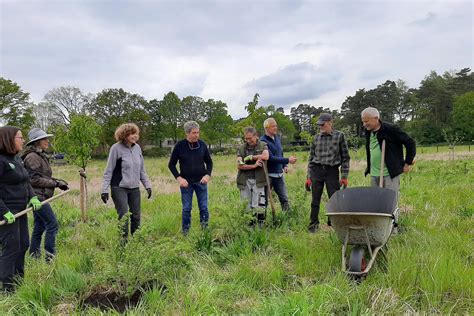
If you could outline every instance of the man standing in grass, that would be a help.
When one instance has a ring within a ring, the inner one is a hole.
[[[283,151],[280,138],[277,134],[278,129],[276,120],[273,118],[267,118],[264,122],[265,135],[261,137],[261,140],[267,144],[269,153],[269,157],[267,165],[268,167],[268,174],[270,181],[270,186],[274,189],[278,196],[283,211],[289,211],[289,203],[287,191],[283,176],[283,172],[288,173],[288,163],[292,164],[296,163],[297,159],[294,155],[287,158],[283,158]]]
[[[245,143],[240,146],[237,150],[237,166],[238,170],[237,181],[237,185],[240,190],[241,198],[248,201],[248,210],[256,217],[259,227],[263,226],[265,220],[266,204],[265,190],[266,182],[266,178],[263,166],[264,161],[268,160],[269,156],[268,148],[266,143],[259,140],[256,129],[252,127],[247,127],[244,131]],[[253,220],[251,224],[256,223]]]
[[[322,113],[317,122],[321,132],[315,136],[310,148],[307,178],[305,186],[307,191],[312,191],[312,197],[310,223],[308,229],[310,233],[315,233],[319,228],[319,216],[320,202],[325,184],[329,199],[341,186],[347,186],[348,182],[349,164],[350,158],[347,144],[343,133],[333,129],[333,122],[332,115],[327,113]],[[339,177],[339,165],[341,168],[341,180]],[[330,225],[330,220],[327,224]]]
[[[197,199],[200,215],[200,222],[202,230],[207,228],[209,219],[208,204],[208,184],[210,180],[213,164],[207,145],[199,139],[200,133],[200,128],[198,123],[194,121],[189,121],[184,124],[184,130],[187,137],[180,141],[175,145],[169,161],[168,166],[173,175],[177,180],[180,187],[182,203],[182,234],[187,235],[191,226],[191,215],[193,194],[195,191]],[[176,165],[179,162],[180,171],[178,172]]]
[[[367,167],[365,171],[365,175],[371,174],[371,186],[379,186],[381,160],[382,153],[381,150],[384,139],[386,143],[383,179],[383,187],[396,191],[398,196],[400,184],[400,175],[403,173],[408,173],[416,155],[416,142],[398,127],[385,121],[381,121],[379,111],[373,107],[368,107],[361,112],[361,118],[363,125],[366,130],[366,143]],[[406,153],[405,159],[403,152],[403,147],[405,147]],[[398,214],[395,214],[395,223],[398,219]]]

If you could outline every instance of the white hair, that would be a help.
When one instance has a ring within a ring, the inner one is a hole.
[[[189,121],[185,123],[184,126],[185,133],[188,134],[190,133],[192,129],[199,129],[200,127],[198,123],[194,121]]]
[[[267,118],[264,122],[263,125],[264,129],[267,129],[269,127],[270,123],[276,123],[276,120],[275,119],[270,117],[271,118]]]
[[[376,108],[372,107],[366,107],[361,113],[361,117],[367,116],[372,117],[380,118],[380,114],[378,110]]]

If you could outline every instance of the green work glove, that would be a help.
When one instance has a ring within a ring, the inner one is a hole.
[[[10,212],[12,211],[9,211],[3,215],[4,218],[7,224],[11,224],[15,222],[15,218],[13,213]]]
[[[245,163],[253,161],[253,155],[249,155],[245,157],[244,160]]]
[[[33,211],[37,211],[42,208],[40,207],[42,206],[40,201],[39,200],[37,196],[35,196],[31,198],[28,204],[28,206],[31,206],[33,210]]]

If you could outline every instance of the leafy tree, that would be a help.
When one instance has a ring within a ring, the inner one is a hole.
[[[181,106],[181,102],[178,96],[174,92],[170,91],[163,98],[160,104],[160,112],[166,137],[172,138],[176,143],[177,139],[185,134],[182,131]]]
[[[149,124],[149,116],[146,110],[147,106],[147,101],[140,95],[130,93],[120,88],[121,89],[105,89],[98,93],[95,99],[87,107],[90,113],[102,127],[102,132],[100,136],[100,140],[103,145],[110,145],[115,142],[114,135],[115,129],[121,124],[128,122],[132,122],[138,125],[141,130],[141,137],[142,141],[146,141],[147,131]]]
[[[71,163],[81,168],[79,171],[80,177],[81,210],[83,222],[86,220],[86,210],[87,200],[86,191],[87,193],[85,178],[86,180],[86,168],[91,159],[92,153],[98,144],[99,143],[98,138],[101,128],[99,124],[90,116],[83,114],[73,114],[71,117],[71,122],[67,128],[66,125],[59,125],[56,134],[54,145],[57,151],[64,152],[66,155],[66,159]]]
[[[474,141],[474,91],[472,92],[466,93],[456,98],[452,115],[453,128],[460,131],[464,135],[464,139],[470,141]]]
[[[0,77],[0,122],[4,122],[5,124],[17,126],[26,132],[34,125],[35,121],[33,114],[33,106],[30,100],[29,93],[23,91],[18,84],[10,80]]]
[[[233,123],[233,118],[228,114],[227,105],[221,101],[217,101],[210,99],[203,104],[205,120],[201,123],[201,127],[202,135],[203,139],[207,141],[210,145],[219,143],[220,148],[222,146],[222,142],[227,140],[231,138],[232,134],[231,128]]]
[[[206,108],[205,102],[202,98],[195,96],[187,96],[181,100],[180,108],[181,112],[179,116],[180,116],[181,125],[183,125],[185,122],[193,120],[193,121],[202,122],[206,119]]]

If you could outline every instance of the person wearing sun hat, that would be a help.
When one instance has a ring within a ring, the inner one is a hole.
[[[63,190],[68,190],[68,184],[66,181],[52,177],[52,171],[48,157],[45,152],[49,146],[49,138],[54,136],[52,134],[48,134],[40,128],[33,128],[28,134],[27,148],[21,156],[24,162],[24,166],[28,171],[31,183],[35,193],[39,198],[41,202],[53,196],[55,188]],[[34,212],[34,226],[31,239],[30,250],[30,255],[35,258],[41,257],[41,242],[43,234],[45,235],[44,241],[45,257],[48,262],[52,260],[56,253],[56,237],[58,230],[58,223],[54,212],[49,203],[45,203],[40,210]]]

